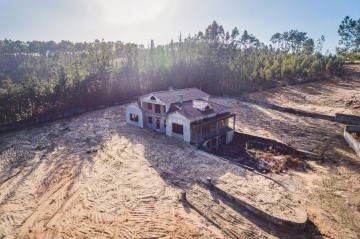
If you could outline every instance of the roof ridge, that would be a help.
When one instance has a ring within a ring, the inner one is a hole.
[[[202,91],[203,90],[201,90],[196,87],[191,87],[187,88],[183,88],[179,89],[167,90],[152,92],[148,93],[151,94],[158,93],[171,92],[178,91],[182,90],[195,89]]]

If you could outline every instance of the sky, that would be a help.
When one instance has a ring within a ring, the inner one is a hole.
[[[229,32],[236,26],[241,33],[245,30],[254,35],[261,41],[268,45],[270,37],[277,32],[288,31],[292,29],[308,33],[309,37],[316,39],[323,35],[326,39],[324,46],[324,51],[334,52],[339,40],[337,29],[342,20],[347,15],[354,19],[360,19],[360,0],[221,0],[0,0],[0,39],[7,39],[27,41],[36,40],[45,41],[52,40],[56,41],[69,40],[74,42],[98,40],[131,42],[148,46],[152,38],[156,44],[168,44],[173,38],[176,42],[181,31],[183,36],[192,35],[205,30],[207,26],[215,20]]]

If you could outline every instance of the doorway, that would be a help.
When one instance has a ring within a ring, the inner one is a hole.
[[[160,119],[158,118],[156,118],[156,129],[160,129]]]

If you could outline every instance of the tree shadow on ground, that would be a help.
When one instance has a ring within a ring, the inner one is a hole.
[[[15,145],[26,152],[32,152],[27,157],[23,156],[4,167],[10,169],[5,172],[1,170],[1,176],[6,174],[11,175],[17,174],[15,183],[9,187],[8,195],[3,198],[1,206],[12,200],[18,200],[18,194],[14,193],[28,180],[37,182],[40,187],[36,189],[37,198],[40,199],[57,188],[64,186],[65,200],[61,204],[66,204],[66,199],[74,195],[74,184],[84,176],[85,167],[91,177],[91,171],[99,153],[103,152],[106,147],[113,147],[119,158],[123,149],[133,153],[133,160],[138,160],[149,165],[149,170],[153,169],[166,184],[176,189],[189,190],[197,184],[197,180],[209,177],[216,179],[229,172],[240,177],[248,177],[247,171],[234,165],[215,158],[203,156],[184,142],[147,129],[142,129],[124,124],[124,111],[118,111],[119,107],[115,107],[109,110],[102,110],[66,120],[62,120],[40,127],[24,130],[15,135],[10,135],[2,139],[1,148],[11,147],[15,149]],[[116,137],[128,142],[128,146],[113,144],[105,146],[112,137]],[[33,177],[38,169],[44,177],[39,178]],[[142,147],[143,151],[139,153],[137,145]],[[30,141],[31,148],[26,147]],[[23,169],[27,171],[17,173]]]

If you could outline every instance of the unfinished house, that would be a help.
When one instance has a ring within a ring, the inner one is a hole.
[[[188,88],[175,90],[171,89],[167,91],[154,92],[140,97],[139,101],[131,103],[126,110],[126,119],[127,123],[143,128],[145,126],[160,132],[162,132],[171,137],[175,137],[183,140],[198,148],[211,149],[217,148],[221,144],[227,144],[232,141],[234,136],[235,122],[236,115],[231,112],[229,107],[209,101],[210,95],[196,88]]]

